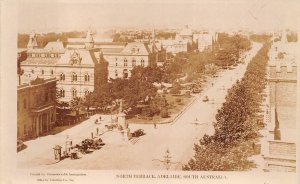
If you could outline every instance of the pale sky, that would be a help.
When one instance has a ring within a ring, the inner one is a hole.
[[[244,0],[214,0],[210,1],[206,0],[189,0],[169,0],[161,2],[157,0],[149,1],[144,0],[102,1],[74,1],[49,1],[47,0],[42,2],[36,0],[29,3],[26,1],[19,1],[18,5],[18,29],[20,32],[41,31],[67,31],[77,29],[81,30],[86,29],[90,26],[96,29],[100,29],[110,27],[122,27],[126,26],[139,27],[154,27],[158,28],[165,27],[182,27],[187,24],[194,29],[204,28],[213,29],[232,29],[249,28],[253,30],[286,29],[295,29],[299,28],[300,8],[298,0],[271,0],[252,0],[248,1]]]

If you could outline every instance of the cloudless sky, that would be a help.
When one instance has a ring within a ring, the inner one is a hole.
[[[223,0],[214,0],[210,1],[206,0],[201,1],[187,0],[148,1],[144,0],[102,1],[49,1],[47,0],[42,2],[36,0],[34,1],[19,1],[18,6],[18,29],[20,32],[41,31],[67,31],[76,29],[81,30],[86,29],[90,26],[96,29],[102,29],[110,27],[122,27],[126,26],[137,27],[154,27],[158,28],[167,27],[171,28],[174,27],[179,28],[187,24],[194,29],[204,28],[213,29],[220,29],[224,30],[231,29],[249,28],[253,30],[288,29],[295,29],[299,27],[299,20],[300,16],[299,9],[299,1],[295,0],[287,0],[283,1],[275,0]]]

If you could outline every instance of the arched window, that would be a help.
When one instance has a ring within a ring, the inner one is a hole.
[[[85,82],[89,82],[90,81],[90,77],[89,74],[85,74],[84,76],[84,80]]]
[[[141,62],[141,66],[144,66],[145,64],[144,60],[142,58]]]
[[[91,92],[87,90],[85,90],[84,94],[85,92],[85,96],[86,96]]]
[[[60,89],[60,97],[65,97],[65,90],[64,89]]]
[[[77,91],[78,90],[74,89],[72,91],[72,96],[73,98],[77,97]]]
[[[124,61],[124,65],[126,68],[127,64],[127,59],[125,57]]]
[[[73,81],[77,81],[77,74],[76,73],[72,73],[72,78],[71,76],[72,80]]]
[[[132,59],[132,66],[136,66],[136,60],[134,59]]]
[[[123,77],[124,79],[128,78],[128,71],[129,70],[125,69],[123,71]]]
[[[60,76],[60,81],[64,81],[65,79],[65,74],[61,73]]]

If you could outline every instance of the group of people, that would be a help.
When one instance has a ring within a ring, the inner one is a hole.
[[[98,122],[101,123],[102,119],[101,115],[99,118],[99,122],[97,118],[95,121],[95,124],[98,124]]]

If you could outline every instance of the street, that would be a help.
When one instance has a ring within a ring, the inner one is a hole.
[[[82,158],[74,160],[66,159],[56,163],[54,161],[53,147],[58,144],[62,146],[62,151],[64,151],[64,146],[67,135],[72,139],[75,144],[91,136],[91,131],[95,132],[97,127],[101,128],[105,122],[109,122],[111,119],[110,115],[102,115],[103,120],[102,124],[94,124],[95,119],[100,115],[94,115],[88,120],[74,127],[64,131],[56,135],[51,135],[24,142],[29,147],[17,154],[18,166],[20,168],[75,169],[90,169],[151,170],[161,170],[167,167],[160,161],[163,161],[166,151],[169,150],[172,164],[170,166],[170,170],[178,170],[192,158],[194,153],[193,147],[204,134],[214,134],[213,122],[217,111],[225,100],[228,89],[238,80],[242,78],[246,70],[247,65],[252,58],[263,45],[258,43],[253,43],[251,50],[246,53],[245,63],[237,66],[233,69],[225,70],[219,73],[217,78],[214,79],[213,85],[210,85],[200,93],[194,102],[177,118],[170,124],[158,124],[156,130],[152,124],[129,124],[131,132],[140,128],[147,134],[127,143],[123,142],[120,132],[110,131],[103,134],[101,138],[106,144],[103,148],[92,153],[79,156]],[[208,96],[209,101],[205,102],[202,101],[205,96]]]

